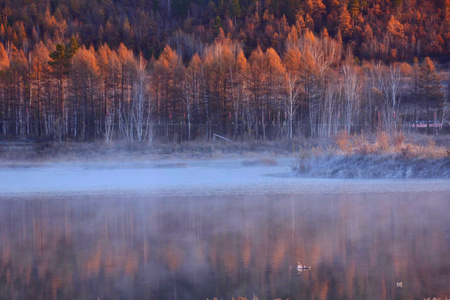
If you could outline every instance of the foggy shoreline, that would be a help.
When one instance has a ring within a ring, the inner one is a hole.
[[[112,143],[96,142],[7,142],[0,143],[0,167],[11,165],[36,164],[59,162],[81,162],[142,161],[150,161],[186,159],[201,159],[206,160],[213,159],[236,158],[273,157],[287,158],[292,156],[293,142],[287,140],[274,142],[258,141],[228,143],[223,141],[171,143],[164,143],[160,142],[151,144],[145,143],[138,143],[116,142]]]
[[[413,178],[418,179],[446,179],[450,178],[450,156],[441,158],[411,157],[404,157],[394,154],[363,155],[359,154],[354,154],[350,155],[332,155],[313,158],[305,162],[300,162],[297,158],[295,168],[301,176],[315,178],[369,179],[409,179]]]

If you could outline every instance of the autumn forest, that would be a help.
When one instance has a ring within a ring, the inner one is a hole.
[[[0,0],[0,139],[9,140],[23,139],[68,141],[123,140],[134,142],[207,140],[218,134],[234,140],[276,140],[298,136],[313,137],[329,137],[344,129],[347,133],[403,130],[418,122],[427,122],[427,133],[431,130],[431,122],[448,123],[450,35],[450,0],[210,0],[135,0]]]

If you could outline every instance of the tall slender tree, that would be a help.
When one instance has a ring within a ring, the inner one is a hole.
[[[429,115],[430,108],[434,109],[437,115],[437,110],[443,107],[443,101],[444,99],[443,94],[441,91],[442,86],[441,84],[439,75],[438,75],[433,62],[429,57],[426,57],[422,63],[420,67],[418,82],[418,91],[422,101],[425,105],[426,109],[427,127],[427,134],[429,133],[430,113]]]

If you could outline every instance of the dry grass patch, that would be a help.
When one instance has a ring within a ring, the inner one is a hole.
[[[353,147],[351,137],[345,130],[341,130],[343,131],[339,131],[336,137],[335,143],[338,148],[345,154],[347,155],[352,153],[353,149]]]

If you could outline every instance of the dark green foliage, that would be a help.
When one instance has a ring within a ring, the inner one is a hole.
[[[51,61],[49,61],[49,65],[55,70],[55,72],[61,75],[66,75],[69,69],[71,60],[74,55],[79,48],[76,38],[72,36],[70,42],[66,45],[58,44],[55,51],[54,51],[49,54]]]
[[[352,18],[356,18],[360,11],[360,7],[359,0],[350,0],[348,6],[348,11],[352,17]]]
[[[220,17],[218,16],[217,16],[214,21],[213,26],[213,28],[215,36],[218,36],[220,32],[221,26],[222,28],[222,22]]]
[[[401,5],[402,1],[403,0],[393,0],[392,3],[394,7],[399,7]]]
[[[427,102],[432,103],[436,107],[442,107],[444,98],[441,92],[441,86],[440,78],[435,69],[433,62],[427,57],[422,63],[420,69],[418,81],[418,88],[420,96]]]
[[[241,9],[240,7],[239,0],[233,0],[231,1],[230,10],[230,16],[234,18],[239,18],[241,14]]]
[[[420,67],[418,79],[418,92],[423,104],[426,108],[427,114],[427,133],[429,130],[429,126],[428,121],[432,119],[429,110],[432,109],[439,109],[443,107],[444,103],[444,98],[441,89],[442,85],[441,84],[439,75],[437,73],[433,63],[429,57],[426,57],[422,63]]]

